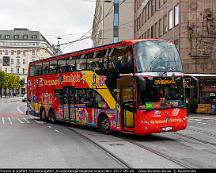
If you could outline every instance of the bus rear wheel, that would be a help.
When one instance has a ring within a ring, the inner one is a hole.
[[[40,112],[40,120],[42,121],[46,121],[46,113],[44,109],[43,108]]]
[[[101,132],[105,134],[110,134],[111,133],[110,128],[110,124],[109,120],[106,115],[101,115],[99,118],[98,123],[98,127]]]
[[[50,113],[49,114],[51,123],[55,124],[57,120],[56,121],[55,111],[54,110],[50,110]]]

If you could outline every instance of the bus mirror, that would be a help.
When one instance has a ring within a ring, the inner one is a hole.
[[[141,76],[137,76],[138,83],[140,91],[143,92],[146,90],[146,80]]]

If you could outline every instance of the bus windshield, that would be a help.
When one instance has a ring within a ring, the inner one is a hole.
[[[153,109],[153,106],[156,102],[157,108],[177,107],[180,107],[185,106],[184,103],[185,96],[183,84],[183,78],[181,77],[177,77],[173,78],[169,77],[163,78],[165,77],[158,77],[156,78],[145,78],[146,84],[146,89],[144,90],[141,89],[140,86],[138,87],[139,97],[139,108],[142,109]]]
[[[183,72],[180,60],[179,54],[174,44],[163,41],[157,40],[152,40],[150,41],[145,41],[137,43],[135,49],[136,61],[137,67],[137,71],[138,73],[145,72]]]

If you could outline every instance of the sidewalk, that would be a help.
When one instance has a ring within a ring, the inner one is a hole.
[[[199,118],[209,120],[216,120],[216,115],[206,114],[189,114],[189,118]]]

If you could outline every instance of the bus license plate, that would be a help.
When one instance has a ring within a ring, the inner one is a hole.
[[[167,132],[172,130],[174,128],[170,127],[165,127],[161,128],[162,133],[163,132]]]

